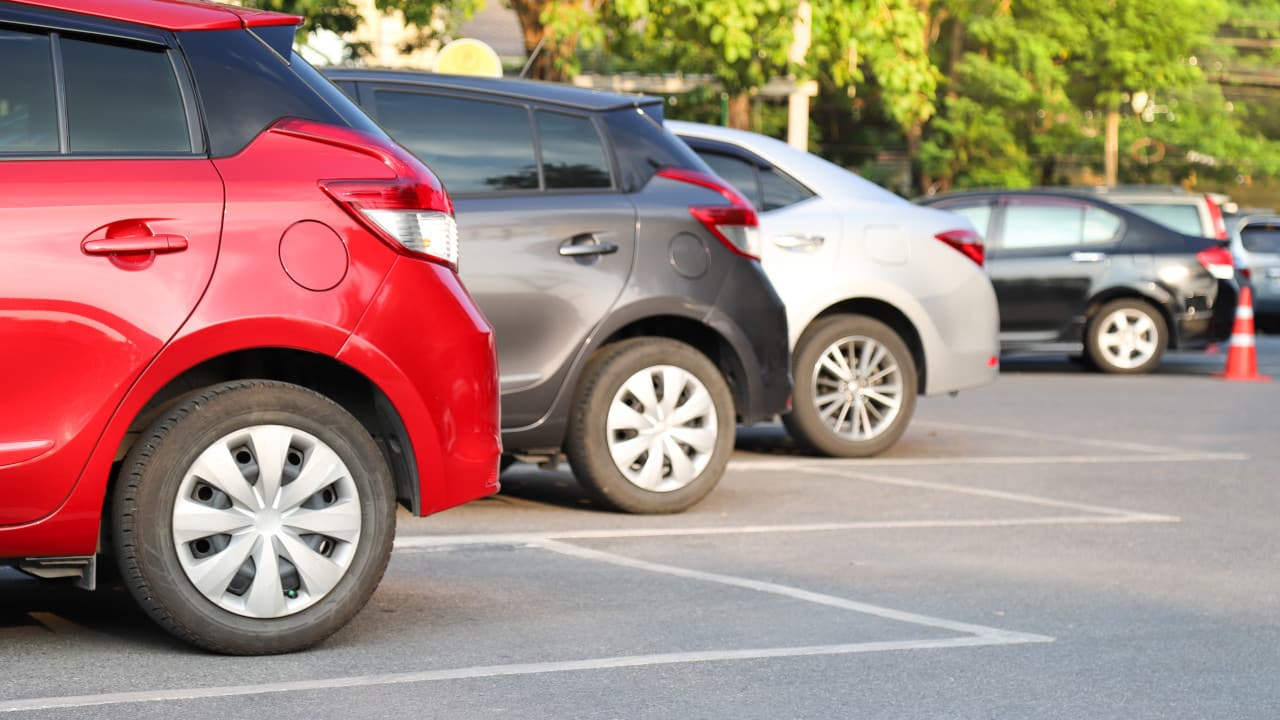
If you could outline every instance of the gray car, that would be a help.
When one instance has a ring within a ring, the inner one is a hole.
[[[1231,245],[1233,253],[1242,267],[1248,271],[1253,291],[1253,304],[1259,327],[1269,332],[1280,332],[1280,216],[1272,214],[1259,215],[1247,215],[1235,219],[1231,231]]]
[[[455,203],[461,245],[460,276],[495,329],[501,379],[504,448],[510,457],[545,462],[566,454],[581,485],[606,507],[631,512],[677,512],[692,506],[715,486],[733,448],[735,423],[753,423],[786,411],[791,394],[785,308],[760,267],[755,210],[663,126],[661,100],[524,81],[383,71],[334,70],[328,74],[399,142],[423,159],[443,180]]]

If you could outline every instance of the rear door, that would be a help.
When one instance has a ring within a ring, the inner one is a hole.
[[[6,66],[0,78],[0,324],[0,525],[29,522],[51,513],[68,495],[100,433],[128,387],[190,314],[210,280],[218,248],[223,202],[222,182],[204,154],[181,59],[164,45],[166,37],[143,30],[135,37],[122,28],[110,36],[0,25],[0,54]]]
[[[1090,204],[1070,198],[1012,196],[1004,200],[987,254],[987,265],[999,304],[1002,342],[1049,342],[1068,338],[1070,329],[1081,322],[1090,299],[1105,280],[1123,231],[1123,221],[1117,216]]]
[[[455,203],[460,237],[460,273],[471,294],[494,327],[498,349],[504,430],[533,425],[549,410],[575,355],[583,348],[592,330],[604,320],[628,281],[634,252],[637,212],[630,200],[620,192],[615,166],[596,117],[459,93],[430,93],[410,86],[390,84],[360,87],[360,98],[382,126],[440,176]]]

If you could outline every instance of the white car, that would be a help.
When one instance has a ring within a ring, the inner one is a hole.
[[[956,214],[918,206],[827,161],[766,136],[714,126],[668,120],[666,126],[695,150],[716,172],[754,202],[759,214],[762,265],[787,308],[795,383],[793,412],[783,418],[791,435],[803,445],[832,456],[867,457],[893,446],[910,422],[917,394],[950,393],[994,382],[998,374],[999,324],[995,293],[983,267],[983,243],[969,222]]]

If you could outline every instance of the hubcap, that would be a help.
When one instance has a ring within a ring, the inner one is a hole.
[[[1102,320],[1099,326],[1098,344],[1108,363],[1119,368],[1130,369],[1138,367],[1151,360],[1158,348],[1158,331],[1152,319],[1145,313],[1135,309],[1125,308],[1111,313]]]
[[[708,466],[715,448],[718,430],[716,409],[709,391],[694,375],[679,367],[661,365],[644,369],[631,376],[616,393],[610,406],[606,426],[610,453],[616,466],[626,479],[638,487],[655,492],[671,492],[687,486]]]
[[[813,368],[811,388],[814,406],[822,422],[841,439],[864,441],[877,437],[890,427],[899,414],[903,398],[902,372],[895,358],[885,345],[871,338],[863,336],[850,336],[838,340],[827,347],[820,355]]]
[[[224,610],[252,618],[274,618],[293,614],[313,605],[334,589],[349,568],[359,540],[361,525],[359,493],[345,464],[329,446],[307,432],[280,425],[258,425],[228,434],[207,448],[186,472],[174,501],[172,523],[177,557],[188,579],[208,599]]]

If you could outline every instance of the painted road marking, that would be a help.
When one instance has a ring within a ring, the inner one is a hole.
[[[729,468],[739,470],[768,470],[816,467],[851,468],[885,466],[985,465],[1070,464],[1116,464],[1165,462],[1170,463],[1198,462],[1239,461],[1249,460],[1251,456],[1245,453],[1190,453],[1113,456],[1097,455],[1011,456],[964,456],[912,458],[825,459],[788,457],[730,460]]]

